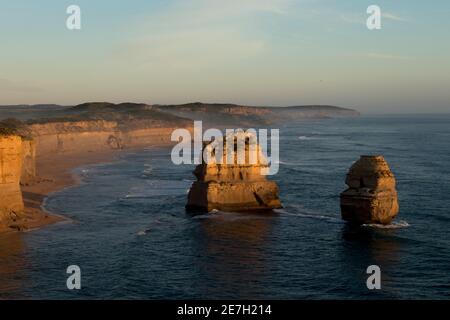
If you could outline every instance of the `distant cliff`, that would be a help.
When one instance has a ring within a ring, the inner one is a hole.
[[[122,127],[134,125],[140,126],[147,125],[156,126],[173,125],[182,126],[188,120],[201,120],[212,126],[220,127],[229,125],[250,126],[259,126],[294,121],[311,118],[348,117],[358,116],[359,112],[351,109],[333,106],[319,105],[282,107],[248,106],[229,104],[212,104],[200,102],[176,105],[154,105],[134,103],[128,103],[114,104],[106,102],[93,102],[68,107],[51,105],[47,106],[0,106],[0,119],[11,117],[18,118],[23,121],[34,123],[63,122],[90,121],[94,120],[115,121]],[[136,120],[144,120],[148,123],[138,124]]]
[[[36,145],[36,153],[38,157],[43,155],[69,153],[94,152],[111,149],[118,150],[133,147],[143,147],[151,145],[158,145],[171,143],[170,139],[172,131],[178,127],[173,124],[169,124],[158,126],[153,125],[142,120],[138,120],[126,126],[115,121],[93,120],[85,121],[75,121],[57,122],[39,123],[28,125]],[[182,127],[189,127],[190,123],[185,123]]]
[[[296,121],[304,119],[313,118],[346,117],[352,117],[361,115],[356,110],[332,106],[302,106],[280,107],[261,107],[245,106],[230,104],[207,104],[198,102],[180,105],[158,105],[152,106],[163,112],[169,113],[173,115],[194,120],[201,120],[210,126],[223,126],[230,125],[251,126],[274,125],[278,123],[282,123]]]
[[[157,144],[170,143],[170,134],[176,128],[191,128],[194,120],[202,120],[205,127],[257,127],[266,126],[312,118],[339,117],[347,116],[351,117],[360,115],[355,110],[331,106],[256,107],[230,104],[218,104],[192,103],[180,105],[152,105],[133,103],[114,104],[106,102],[92,102],[69,107],[64,107],[52,105],[48,107],[40,106],[17,106],[21,111],[26,112],[30,108],[30,118],[23,122],[11,118],[6,121],[6,131],[13,127],[13,131],[32,138],[35,145],[29,147],[32,157],[50,153],[63,153],[83,151],[93,152],[104,149],[121,149],[129,147],[144,146],[148,144]],[[27,160],[26,165],[28,178],[32,175],[33,169]],[[14,112],[14,107],[7,107],[7,116]],[[0,120],[2,115],[2,107],[0,111]],[[38,112],[40,108],[46,111]]]
[[[25,145],[29,154],[24,160],[24,180],[29,180],[35,171],[31,164],[30,158],[59,153],[93,152],[108,149],[122,149],[126,148],[169,143],[172,131],[177,128],[188,128],[192,126],[192,121],[159,111],[150,106],[139,104],[126,103],[117,105],[109,103],[87,103],[72,107],[60,108],[52,107],[52,112],[46,112],[44,117],[36,116],[37,112],[33,106],[33,116],[24,122],[16,119],[8,119],[0,121],[0,133],[9,134],[15,134],[29,138],[30,142]],[[8,114],[12,114],[11,107],[8,107]],[[0,118],[2,113],[0,107]],[[20,105],[21,109],[26,108]]]

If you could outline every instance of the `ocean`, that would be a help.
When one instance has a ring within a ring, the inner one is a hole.
[[[280,127],[280,172],[271,178],[278,182],[284,208],[270,214],[228,213],[222,212],[193,216],[185,211],[188,190],[194,178],[192,165],[174,166],[170,160],[170,148],[153,148],[121,155],[110,162],[76,169],[82,180],[81,184],[51,195],[45,202],[46,209],[63,215],[73,220],[26,233],[10,235],[0,241],[0,298],[66,299],[450,299],[450,115],[381,115],[302,121]],[[346,189],[344,182],[348,169],[360,156],[380,154],[385,157],[397,179],[400,213],[392,225],[351,227],[340,219],[339,194]],[[66,285],[68,265],[78,265],[81,269],[81,290],[68,290]],[[368,290],[366,268],[377,264],[381,270],[381,290]]]

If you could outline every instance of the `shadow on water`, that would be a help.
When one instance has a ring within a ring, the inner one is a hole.
[[[396,269],[401,261],[403,241],[395,235],[396,230],[392,230],[381,229],[345,224],[342,228],[340,236],[342,242],[341,257],[342,263],[340,269],[341,274],[347,274],[355,278],[353,292],[359,292],[363,296],[368,296],[376,298],[385,297],[395,297],[396,293],[389,284],[392,283],[393,279],[397,270]],[[367,290],[366,281],[369,276],[366,271],[370,265],[376,265],[380,267],[381,271],[381,277],[383,290],[377,292]]]
[[[229,213],[219,212],[193,217],[199,221],[199,228],[194,229],[196,234],[193,243],[193,248],[195,259],[193,263],[199,274],[201,281],[198,281],[199,288],[205,297],[243,298],[248,297],[253,297],[257,298],[259,294],[263,294],[258,283],[263,283],[267,275],[266,265],[270,256],[270,249],[268,245],[274,223],[278,214],[273,212]]]
[[[370,262],[377,263],[388,266],[391,263],[398,262],[400,241],[395,236],[395,230],[386,230],[346,224],[342,226],[341,237],[343,244],[344,252],[347,253],[350,260],[358,254],[362,254],[366,257],[365,261]]]
[[[0,299],[6,299],[13,298],[15,299],[26,298],[22,296],[22,288],[25,276],[24,273],[26,262],[25,255],[26,247],[23,238],[23,234],[19,233],[9,233],[7,234],[0,235]]]

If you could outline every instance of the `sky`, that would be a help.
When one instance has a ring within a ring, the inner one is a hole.
[[[325,104],[354,108],[364,113],[417,113],[450,112],[450,1],[388,0],[137,0],[130,1],[116,0],[0,0],[0,105],[49,103],[72,105],[88,101],[139,102],[152,104],[183,103],[196,101],[274,106]],[[382,9],[382,26],[380,30],[368,30],[366,23],[368,6],[375,4]],[[68,5],[78,5],[81,9],[81,30],[69,30],[66,26]]]

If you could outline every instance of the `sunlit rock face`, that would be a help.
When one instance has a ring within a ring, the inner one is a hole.
[[[359,224],[367,224],[371,223],[388,224],[397,216],[399,209],[396,187],[396,180],[387,163],[382,156],[361,156],[359,160],[353,164],[348,173],[346,179],[346,184],[350,187],[341,194],[341,210],[342,218],[349,222]]]
[[[256,141],[256,136],[248,133],[235,133],[226,137],[223,141],[215,141],[204,145],[203,153],[208,155],[211,160],[198,165],[194,171],[197,181],[193,183],[188,196],[187,208],[209,212],[213,210],[234,211],[269,210],[282,207],[278,194],[278,187],[275,182],[267,180],[265,173],[269,171],[268,163]],[[223,152],[218,151],[218,144],[222,144]],[[227,154],[227,146],[234,151]],[[245,151],[239,154],[239,148]]]
[[[27,185],[32,183],[36,181],[37,177],[36,168],[36,145],[34,140],[30,139],[22,139],[22,168],[21,177],[20,181],[21,185]]]
[[[20,212],[24,210],[24,205],[20,186],[20,182],[22,170],[22,164],[23,150],[21,137],[17,136],[0,136],[0,226],[15,218]]]
[[[162,127],[161,124],[148,123],[144,121],[135,120],[132,124],[122,125],[115,121],[94,120],[90,121],[54,122],[49,123],[35,124],[29,126],[35,145],[36,158],[57,154],[78,154],[95,152],[107,150],[119,150],[131,147],[139,147],[151,145],[162,145],[172,143],[170,139],[172,131],[177,128],[172,126]]]

